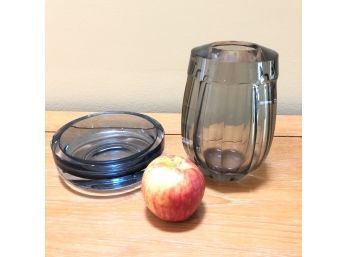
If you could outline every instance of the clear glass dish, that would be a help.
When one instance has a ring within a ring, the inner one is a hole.
[[[51,147],[54,159],[61,177],[66,184],[79,192],[91,195],[114,195],[131,191],[139,188],[144,169],[155,158],[159,156],[163,152],[164,144],[164,132],[163,128],[157,121],[150,117],[142,114],[131,112],[103,112],[92,114],[79,118],[68,123],[58,130],[52,138]]]

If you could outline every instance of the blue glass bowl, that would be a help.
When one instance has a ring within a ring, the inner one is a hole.
[[[74,120],[68,123],[58,130],[52,138],[51,147],[54,159],[60,175],[64,182],[75,190],[90,195],[99,195],[103,196],[114,195],[131,191],[139,188],[143,172],[149,163],[163,152],[164,146],[164,130],[160,123],[149,116],[137,113],[120,111],[121,112],[104,112],[91,114]]]

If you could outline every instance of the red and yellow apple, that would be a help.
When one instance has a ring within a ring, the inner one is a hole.
[[[162,220],[169,221],[183,221],[187,219],[193,214],[200,204],[204,194],[205,186],[205,182],[204,177],[196,165],[189,160],[178,156],[161,156],[152,161],[145,170],[143,175],[141,188],[146,205],[151,212]]]

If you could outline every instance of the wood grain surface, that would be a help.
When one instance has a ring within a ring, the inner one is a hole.
[[[269,156],[261,167],[239,182],[224,184],[207,180],[207,185],[202,204],[194,215],[187,222],[173,223],[163,222],[155,217],[146,209],[140,191],[118,197],[100,198],[83,196],[72,191],[63,184],[59,178],[53,160],[49,144],[54,131],[72,119],[85,114],[73,112],[47,112],[46,117],[46,256],[156,256],[301,256],[301,142],[301,116],[278,116],[276,133]],[[180,125],[180,114],[150,114],[163,124],[167,132],[166,139],[165,153],[185,156],[179,133]]]

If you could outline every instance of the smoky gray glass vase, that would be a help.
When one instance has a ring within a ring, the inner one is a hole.
[[[192,49],[189,63],[187,80],[182,107],[181,129],[183,146],[190,159],[194,161],[205,175],[219,181],[228,181],[239,180],[251,171],[260,166],[270,150],[276,121],[276,108],[277,96],[276,83],[278,76],[278,55],[275,51],[253,43],[233,41],[224,41],[205,45]]]

